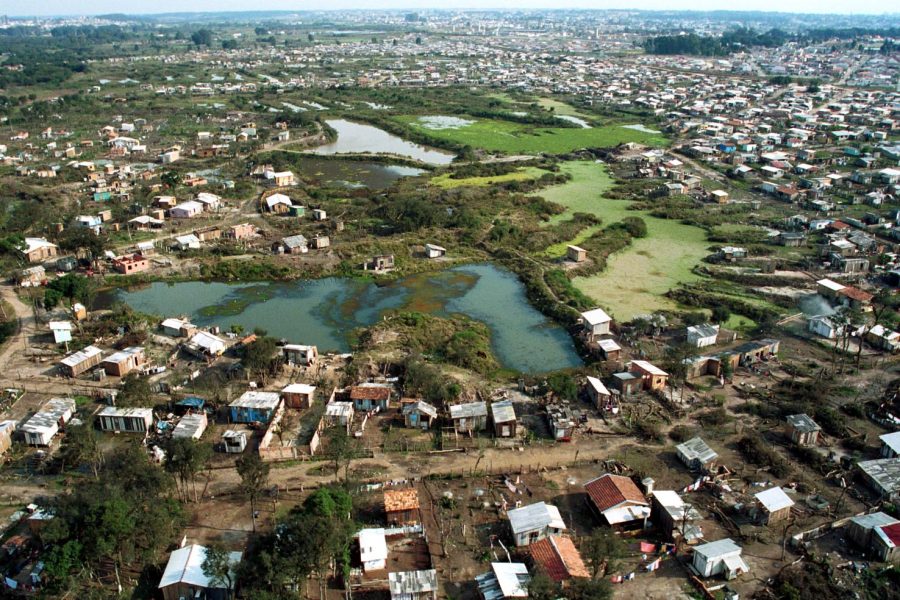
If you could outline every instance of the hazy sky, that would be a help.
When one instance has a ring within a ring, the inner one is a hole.
[[[739,4],[726,0],[428,0],[265,0],[137,0],[4,0],[0,0],[0,13],[12,16],[29,15],[53,15],[127,13],[134,14],[168,12],[253,10],[380,9],[421,9],[436,7],[447,9],[462,8],[509,8],[520,9],[554,7],[559,8],[634,9],[661,10],[752,10],[816,13],[864,14],[880,14],[897,11],[897,5],[889,0],[857,0],[850,2],[839,0],[745,0]]]

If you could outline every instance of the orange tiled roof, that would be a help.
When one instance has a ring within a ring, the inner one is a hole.
[[[606,474],[585,484],[585,489],[590,499],[597,508],[601,512],[627,501],[648,505],[646,499],[631,479],[627,477],[610,474]]]
[[[408,488],[399,490],[385,490],[384,495],[384,499],[385,511],[389,513],[393,512],[411,510],[419,508],[419,500],[416,488]]]
[[[378,401],[389,400],[390,396],[390,388],[379,386],[352,386],[350,393],[351,400],[369,400]]]
[[[545,571],[548,577],[558,582],[564,581],[574,577],[581,577],[586,578],[590,576],[578,550],[570,538],[559,536],[551,536],[528,546],[533,562]]]

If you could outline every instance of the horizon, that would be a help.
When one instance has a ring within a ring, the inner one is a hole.
[[[723,6],[722,0],[690,0],[691,6],[677,6],[688,2],[677,0],[675,4],[659,0],[640,0],[619,5],[598,6],[596,1],[573,0],[553,6],[544,5],[542,0],[537,2],[500,0],[498,5],[480,6],[474,0],[449,0],[439,7],[433,5],[415,6],[403,1],[385,0],[378,6],[360,6],[357,0],[335,0],[324,5],[317,1],[302,7],[280,6],[293,3],[288,0],[275,0],[270,2],[272,6],[262,9],[247,0],[191,0],[192,8],[186,9],[183,2],[176,0],[137,0],[130,5],[132,10],[122,11],[121,4],[110,0],[95,0],[93,9],[71,12],[62,8],[70,3],[60,0],[47,0],[42,3],[42,10],[35,12],[32,0],[11,0],[11,8],[0,12],[4,16],[15,19],[101,17],[109,15],[136,17],[218,14],[262,13],[283,14],[354,12],[402,12],[421,11],[448,12],[549,12],[572,11],[600,12],[628,11],[654,13],[732,13],[738,15],[764,14],[827,17],[849,17],[898,16],[900,11],[889,12],[880,7],[876,0],[867,0],[854,4],[855,11],[848,12],[835,9],[847,4],[833,0],[789,0],[786,10],[774,10],[759,5],[770,4],[765,0],[752,0],[750,5],[739,10]],[[135,8],[146,5],[146,9]],[[653,6],[658,1],[661,5]]]

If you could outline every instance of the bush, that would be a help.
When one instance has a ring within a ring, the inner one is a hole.
[[[770,447],[760,434],[754,432],[742,438],[738,443],[738,449],[747,461],[761,467],[767,468],[777,477],[785,477],[790,471],[789,464],[775,451]]]

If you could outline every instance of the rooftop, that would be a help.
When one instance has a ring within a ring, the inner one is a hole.
[[[795,504],[793,500],[785,493],[781,487],[774,487],[767,490],[755,494],[756,498],[769,513],[775,512],[787,508],[789,508]]]
[[[557,582],[566,580],[573,577],[579,577],[586,578],[590,576],[580,554],[570,538],[559,536],[550,536],[532,544],[528,548],[532,558],[550,578]]]
[[[599,511],[604,512],[625,502],[629,502],[648,506],[647,501],[636,485],[630,478],[607,473],[586,483],[584,487],[590,499]]]
[[[819,431],[821,429],[809,416],[804,413],[791,415],[787,416],[787,422],[795,429],[805,433]]]
[[[728,537],[724,539],[700,545],[694,548],[694,552],[710,558],[720,557],[724,555],[742,551],[741,547]]]
[[[229,406],[233,407],[248,408],[256,408],[273,409],[277,407],[281,400],[279,392],[271,392],[254,390],[250,390],[243,393],[240,398],[232,402]]]
[[[566,529],[565,524],[557,507],[543,502],[539,502],[529,505],[508,511],[508,517],[511,528],[514,534],[524,533],[542,529],[549,527],[557,529]]]
[[[699,437],[696,437],[676,446],[679,454],[690,461],[697,460],[702,464],[706,464],[715,460],[719,455],[714,451]]]
[[[475,577],[480,595],[486,600],[501,600],[505,598],[528,598],[527,588],[530,581],[530,577],[526,565],[522,563],[511,563],[497,562],[491,564],[492,571]]]
[[[389,574],[389,585],[391,596],[409,594],[413,594],[429,592],[433,592],[437,590],[437,575],[434,569],[410,571]]]
[[[158,587],[162,588],[181,583],[202,588],[225,588],[227,582],[222,582],[218,585],[205,575],[202,566],[206,557],[206,547],[194,544],[177,549],[172,552]],[[234,567],[241,561],[242,552],[229,552],[229,561]]]
[[[420,506],[417,490],[414,488],[408,488],[396,490],[384,490],[384,504],[386,512],[394,512],[412,510],[417,510]]]
[[[493,421],[496,423],[503,423],[517,420],[512,401],[510,400],[502,400],[504,401],[493,402],[491,405],[491,410]]]
[[[473,403],[459,404],[450,406],[450,413],[451,419],[474,417],[487,417],[487,406],[485,402],[471,402]]]
[[[389,400],[391,393],[391,389],[388,385],[374,384],[362,384],[360,385],[351,387],[350,396],[351,400],[361,400],[384,401]]]
[[[610,316],[601,308],[597,308],[581,313],[582,317],[587,324],[591,326],[608,322],[612,320]]]
[[[887,494],[891,494],[900,490],[900,458],[887,458],[859,462],[858,466],[867,476],[873,480],[883,493]]]

